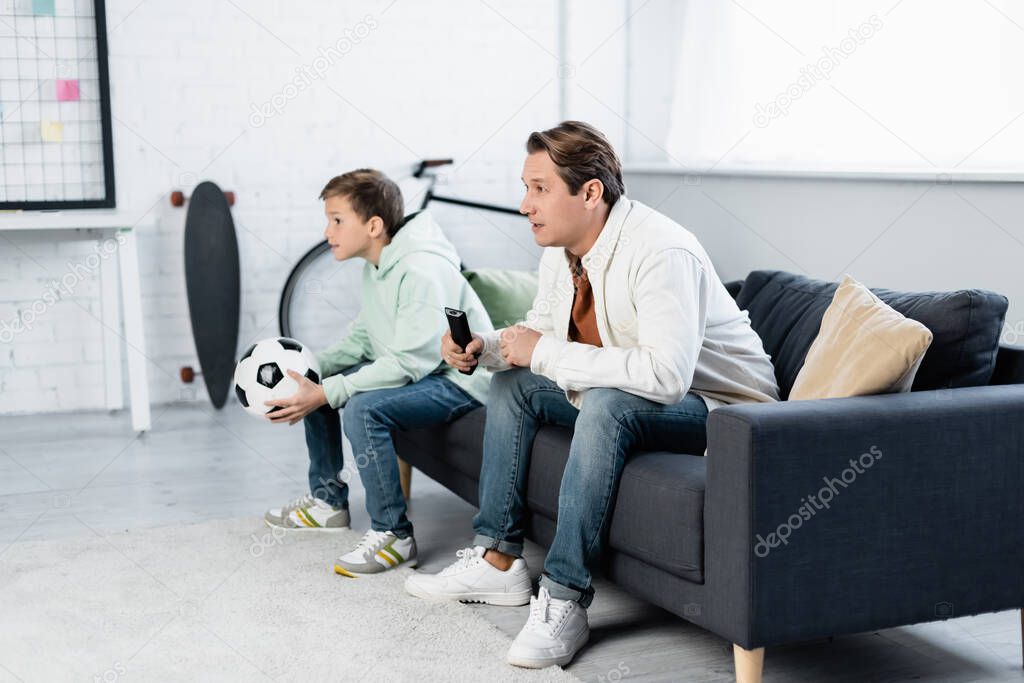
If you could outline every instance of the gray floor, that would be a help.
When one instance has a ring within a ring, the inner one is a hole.
[[[232,405],[219,413],[207,405],[155,406],[153,431],[141,436],[132,434],[127,413],[86,413],[0,418],[0,563],[9,542],[48,539],[100,532],[257,515],[266,507],[304,492],[305,448],[300,424],[290,428],[259,423]],[[814,681],[1023,681],[1019,612],[1012,611],[876,632],[768,650],[765,682]],[[569,669],[584,681],[729,681],[732,676],[731,644],[599,581],[590,617],[594,638]],[[468,541],[473,508],[418,472],[414,479],[413,516],[424,570],[437,570],[452,560],[454,551]],[[512,636],[525,620],[526,609],[467,605]],[[353,525],[358,529],[367,526],[361,486],[356,480],[352,489]],[[544,550],[530,545],[526,556],[534,574],[540,571]],[[325,539],[325,572],[337,550]]]

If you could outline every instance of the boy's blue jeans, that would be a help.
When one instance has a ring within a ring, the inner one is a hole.
[[[337,508],[348,508],[348,486],[343,475],[342,430],[351,443],[356,466],[366,491],[366,506],[374,531],[391,531],[402,539],[413,534],[413,527],[407,516],[406,504],[400,484],[398,464],[391,433],[392,429],[414,429],[452,420],[482,405],[443,375],[432,374],[417,382],[396,388],[359,393],[350,398],[339,417],[338,411],[326,405],[303,418],[310,460],[309,482],[312,495]],[[347,368],[342,374],[348,374],[360,368],[362,364]]]
[[[662,405],[616,389],[590,389],[585,393],[581,410],[577,410],[554,382],[523,367],[494,373],[489,391],[480,484],[480,510],[474,519],[475,545],[521,557],[523,548],[526,483],[534,437],[542,423],[575,427],[568,460],[561,480],[555,539],[548,550],[541,583],[554,598],[576,600],[587,608],[593,599],[590,570],[602,552],[620,476],[627,456],[635,450],[660,450],[696,454],[705,452],[707,409],[702,398],[689,392],[678,405]]]

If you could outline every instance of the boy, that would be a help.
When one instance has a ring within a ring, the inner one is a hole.
[[[399,187],[378,170],[359,169],[331,179],[321,193],[327,219],[325,235],[335,259],[364,258],[360,311],[345,340],[317,354],[323,379],[322,386],[294,373],[299,389],[291,398],[266,402],[282,409],[267,415],[275,423],[304,421],[310,459],[309,478],[311,493],[265,514],[267,524],[292,529],[340,529],[349,528],[348,485],[337,477],[343,466],[341,431],[349,438],[364,488],[371,527],[358,544],[335,562],[335,572],[346,577],[359,577],[415,563],[417,550],[403,495],[391,430],[415,428],[452,420],[484,404],[491,374],[483,370],[467,376],[442,363],[439,352],[442,334],[446,330],[445,305],[465,310],[471,329],[484,332],[493,330],[483,305],[460,272],[460,258],[429,213],[422,211],[403,218],[404,204]]]

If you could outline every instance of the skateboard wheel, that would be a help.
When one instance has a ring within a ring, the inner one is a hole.
[[[185,366],[180,369],[180,376],[181,380],[185,383],[191,383],[194,381],[196,374],[194,370],[191,366]]]
[[[188,198],[182,191],[176,190],[170,193],[170,202],[173,207],[183,207]],[[229,206],[233,206],[236,201],[236,197],[234,191],[225,191],[224,196],[226,201]]]

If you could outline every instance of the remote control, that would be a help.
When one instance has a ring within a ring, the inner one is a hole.
[[[461,347],[464,351],[473,338],[470,330],[465,312],[457,309],[446,307],[445,312],[449,325],[453,341]],[[458,371],[463,374],[470,375],[475,371],[476,365],[467,371],[463,370]]]

